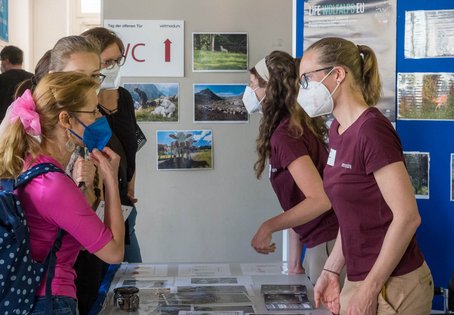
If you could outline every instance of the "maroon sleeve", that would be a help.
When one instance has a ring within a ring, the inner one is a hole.
[[[308,150],[302,136],[297,138],[291,136],[286,132],[284,130],[280,130],[273,142],[275,147],[273,151],[277,156],[278,160],[281,161],[281,166],[286,169],[292,162],[304,155],[309,155]]]
[[[396,132],[389,121],[379,118],[372,118],[367,120],[359,130],[359,145],[362,156],[365,170],[368,175],[389,164],[400,161],[403,161],[403,156],[401,143]]]

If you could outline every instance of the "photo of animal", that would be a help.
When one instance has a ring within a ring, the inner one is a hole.
[[[164,170],[197,169],[212,169],[212,159],[213,155],[212,140],[212,130],[157,130],[157,170]]]
[[[125,83],[123,87],[131,93],[133,99],[136,118],[139,122],[178,122],[179,87],[179,83]]]
[[[195,84],[193,89],[194,91],[194,122],[248,122],[249,116],[245,107],[242,101],[242,99],[246,84]]]
[[[399,73],[397,79],[397,87],[398,119],[430,120],[454,120],[454,73]]]
[[[207,33],[193,33],[193,71],[198,72],[244,72],[248,70],[248,33]]]

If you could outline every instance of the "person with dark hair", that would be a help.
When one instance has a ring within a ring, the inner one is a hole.
[[[105,79],[101,85],[101,89],[98,95],[100,109],[102,114],[106,115],[113,133],[112,139],[109,144],[114,151],[121,156],[121,160],[119,174],[120,196],[123,205],[133,207],[131,212],[125,223],[126,225],[125,256],[124,261],[132,263],[142,262],[140,249],[135,230],[137,211],[134,205],[137,201],[135,193],[136,153],[138,149],[138,140],[137,135],[141,133],[140,129],[136,121],[133,99],[129,92],[125,89],[119,86],[120,82],[118,74],[121,66],[125,63],[125,48],[120,38],[111,30],[101,27],[97,27],[88,30],[81,34],[81,35],[98,42],[101,49],[101,73],[105,75]]]
[[[275,245],[271,242],[273,233],[289,228],[290,238],[289,273],[306,273],[314,284],[331,250],[338,231],[338,223],[328,198],[323,189],[322,174],[328,155],[325,142],[326,129],[323,118],[310,119],[296,102],[298,79],[295,61],[288,53],[281,51],[273,51],[250,70],[250,82],[243,96],[243,102],[250,113],[261,108],[262,115],[257,142],[258,159],[253,167],[258,179],[269,162],[269,179],[284,212],[263,222],[251,241],[252,246],[258,253],[267,254],[274,251]],[[303,243],[307,247],[302,267],[301,258]]]
[[[22,69],[23,59],[23,51],[18,47],[10,45],[3,48],[0,53],[1,64],[0,85],[0,122],[5,116],[7,109],[14,99],[15,92],[18,85],[23,81],[31,78],[33,74]]]
[[[329,157],[324,172],[324,187],[339,221],[340,231],[333,249],[314,288],[316,307],[323,303],[334,313],[354,315],[398,314],[426,315],[430,313],[434,291],[432,275],[416,242],[415,233],[421,222],[411,182],[405,165],[401,142],[390,121],[375,107],[381,95],[381,85],[377,60],[372,48],[340,38],[324,38],[309,46],[303,56],[300,66],[300,89],[297,101],[311,117],[333,113],[335,119],[330,126],[329,139]],[[347,278],[340,293],[339,275],[345,264]]]
[[[14,179],[34,166],[44,163],[51,163],[62,172],[51,172],[37,176],[26,185],[16,189],[15,193],[23,208],[30,234],[31,257],[36,261],[42,262],[52,246],[60,229],[64,231],[60,248],[56,256],[55,276],[52,280],[51,289],[53,314],[76,314],[76,299],[75,274],[73,265],[80,250],[83,247],[107,263],[118,263],[122,261],[124,253],[124,225],[119,196],[117,177],[119,156],[109,148],[105,146],[111,134],[107,121],[99,113],[96,92],[99,82],[84,74],[73,72],[54,72],[43,77],[33,92],[26,90],[23,95],[12,103],[9,118],[10,122],[9,126],[0,137],[0,177]],[[88,146],[91,159],[98,167],[104,181],[106,205],[104,222],[101,221],[73,180],[63,173],[76,146]],[[35,292],[36,299],[30,314],[35,315],[48,314],[46,310],[49,302],[46,296],[45,280]],[[93,137],[85,136],[87,128]]]

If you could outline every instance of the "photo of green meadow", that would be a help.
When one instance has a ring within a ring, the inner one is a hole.
[[[193,41],[192,45],[193,49],[193,71],[206,72],[221,72],[225,71],[230,72],[248,71],[248,38],[247,33],[193,33]]]

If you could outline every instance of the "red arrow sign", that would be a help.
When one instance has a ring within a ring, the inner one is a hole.
[[[171,56],[171,44],[172,42],[168,39],[167,38],[164,42],[165,46],[165,62],[170,62]]]

